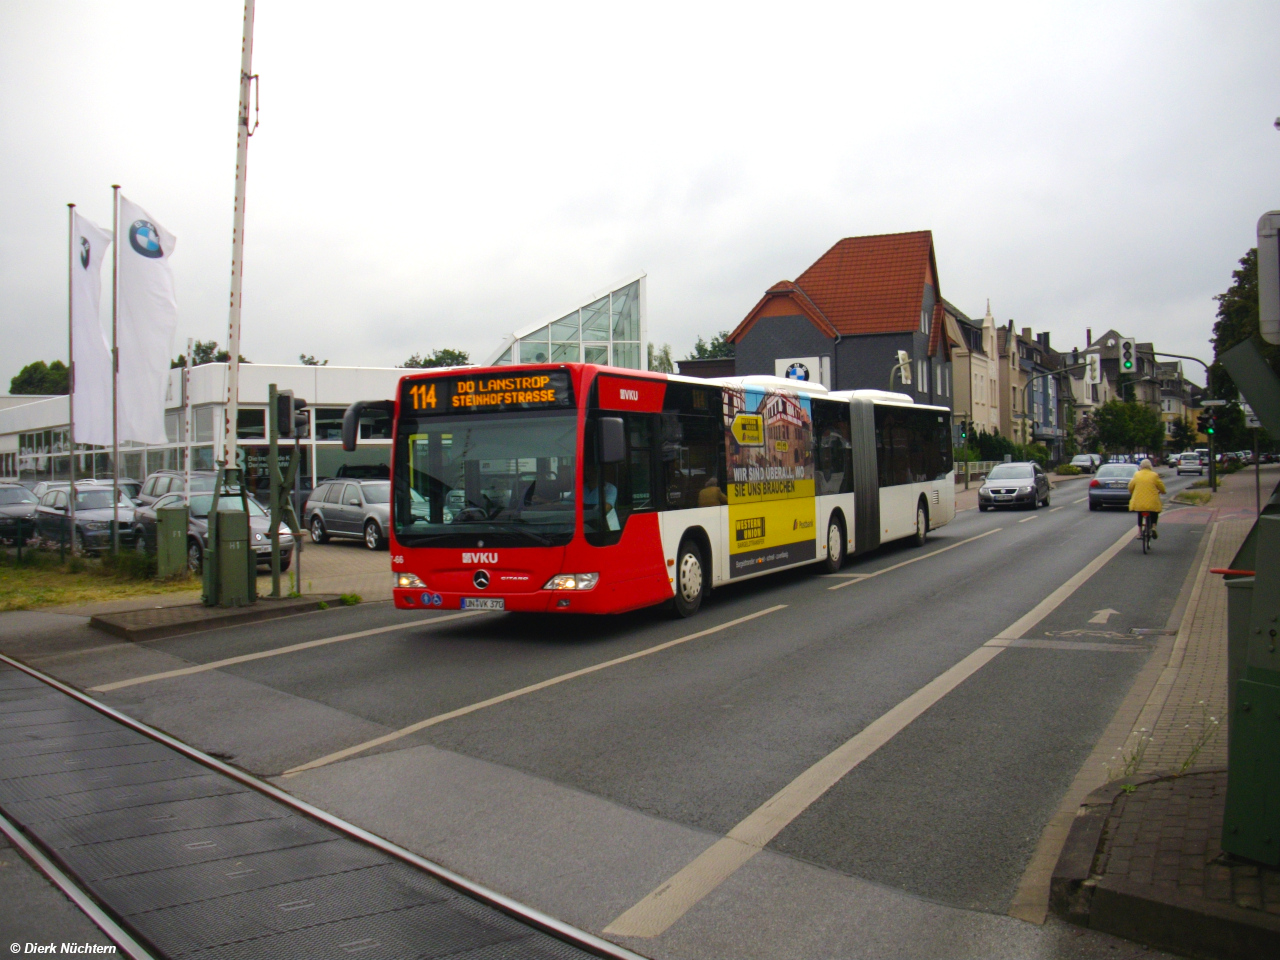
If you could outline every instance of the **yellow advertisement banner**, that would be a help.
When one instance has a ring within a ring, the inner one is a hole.
[[[729,505],[730,553],[758,550],[807,540],[815,541],[815,500],[798,498]]]

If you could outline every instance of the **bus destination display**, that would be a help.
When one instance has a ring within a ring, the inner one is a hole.
[[[469,376],[435,378],[408,382],[403,387],[402,410],[419,415],[431,415],[564,408],[572,408],[574,404],[571,384],[567,371],[517,373],[509,376],[488,374]]]

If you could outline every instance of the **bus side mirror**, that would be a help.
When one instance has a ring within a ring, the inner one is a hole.
[[[376,401],[358,401],[350,405],[344,413],[342,425],[342,443],[344,451],[351,452],[356,451],[359,434],[360,421],[364,413],[374,411],[384,412],[389,419],[394,416],[394,401],[384,400]]]
[[[623,419],[618,417],[604,417],[599,420],[600,439],[600,462],[605,464],[618,463],[624,461],[626,456],[625,443],[625,429]]]

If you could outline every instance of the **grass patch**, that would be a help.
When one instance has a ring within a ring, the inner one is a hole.
[[[1082,474],[1082,469],[1070,464],[1061,464],[1056,467],[1054,472],[1060,476],[1074,476]]]
[[[0,551],[0,612],[72,604],[95,603],[148,595],[197,590],[200,582],[188,576],[164,581],[154,580],[155,560],[128,551],[114,558],[68,557],[60,561],[57,551],[25,549],[20,563],[14,551]]]
[[[1195,505],[1204,505],[1210,501],[1212,494],[1207,490],[1185,490],[1174,496],[1173,501],[1181,503]]]
[[[353,593],[341,594],[338,601],[345,606],[353,606],[362,602],[362,598],[359,594]]]
[[[1210,486],[1209,479],[1201,479],[1191,483],[1188,489],[1194,490],[1197,489],[1206,489]]]

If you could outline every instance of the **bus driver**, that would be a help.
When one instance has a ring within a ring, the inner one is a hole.
[[[584,512],[589,508],[598,506],[600,501],[599,480],[598,467],[593,463],[587,462],[583,467],[583,502]],[[607,529],[615,532],[621,528],[615,508],[617,493],[616,486],[606,481],[604,484],[605,510]]]

